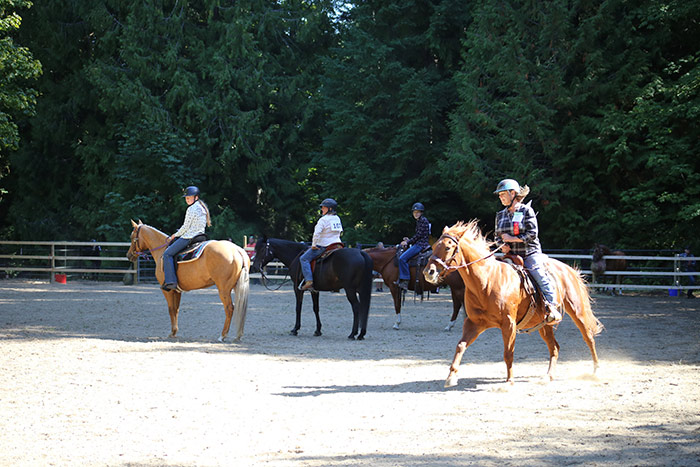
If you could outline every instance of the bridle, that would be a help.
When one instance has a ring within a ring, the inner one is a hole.
[[[264,271],[262,264],[260,267],[261,281],[265,288],[269,290],[274,291],[278,290],[288,282],[287,276],[289,275],[289,271],[283,280],[282,283],[277,286],[277,288],[271,288],[267,285],[269,281]],[[266,241],[264,253],[263,257],[263,261],[267,256],[272,254],[270,250],[270,246],[269,241]]]
[[[456,270],[469,267],[469,266],[482,261],[494,255],[504,247],[505,243],[497,248],[489,254],[485,256],[465,264],[461,264],[454,266],[449,265],[454,261],[459,249],[459,243],[460,239],[452,235],[445,233],[444,232],[438,240],[438,242],[444,237],[454,242],[455,243],[455,247],[454,251],[450,257],[444,261],[440,258],[434,255],[431,255],[430,259],[441,265],[443,269],[439,272],[438,277],[442,278],[449,273]]]
[[[139,224],[136,228],[136,234],[134,238],[133,237],[131,242],[135,252],[140,256],[147,256],[146,252],[140,248],[139,243],[139,237],[140,229],[146,224]],[[164,244],[157,247],[148,249],[152,256],[152,251],[157,251],[169,245],[168,244],[167,240]]]

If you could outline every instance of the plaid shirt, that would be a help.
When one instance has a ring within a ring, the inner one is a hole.
[[[430,224],[427,218],[422,214],[416,221],[416,228],[414,236],[409,239],[408,242],[409,245],[415,245],[421,248],[425,248],[429,246]]]
[[[518,204],[514,212],[509,212],[508,208],[498,212],[496,216],[494,237],[498,246],[504,243],[501,238],[501,234],[506,233],[518,237],[524,242],[507,242],[511,249],[511,253],[524,257],[534,253],[541,253],[542,251],[538,236],[538,224],[534,210],[530,207],[530,203],[525,204]],[[519,222],[519,235],[514,235],[514,223],[518,218],[522,218]]]

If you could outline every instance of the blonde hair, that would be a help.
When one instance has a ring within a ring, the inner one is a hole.
[[[530,191],[529,186],[525,185],[520,188],[520,189],[518,193],[516,194],[515,199],[516,202],[522,202],[527,195],[528,195]]]
[[[206,223],[207,227],[211,227],[212,223],[211,222],[210,213],[207,205],[200,199],[196,200],[203,206],[206,212]]]

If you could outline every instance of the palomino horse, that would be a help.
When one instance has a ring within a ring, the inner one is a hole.
[[[372,279],[372,260],[365,252],[354,248],[342,248],[334,251],[327,259],[317,263],[313,273],[314,285],[311,291],[312,300],[317,326],[314,335],[320,336],[322,326],[319,313],[319,291],[337,291],[344,289],[353,311],[353,326],[349,339],[363,340],[366,332],[371,297]],[[290,334],[297,335],[301,325],[301,312],[304,292],[297,287],[304,279],[298,257],[308,248],[302,243],[262,236],[256,245],[252,271],[259,271],[273,259],[278,258],[288,269],[293,282],[296,299],[296,323]]]
[[[605,245],[595,243],[593,250],[591,268],[593,284],[601,284],[606,271],[624,271],[628,268],[626,259],[604,259],[604,256],[624,256],[624,252],[617,250],[613,251]],[[618,285],[621,283],[621,277],[618,273],[615,277],[614,283]],[[614,286],[611,290],[611,295],[616,295]],[[622,296],[622,290],[618,287],[618,294]]]
[[[181,292],[205,288],[216,285],[225,310],[226,317],[219,341],[223,342],[227,335],[233,318],[236,326],[236,342],[242,337],[246,318],[249,290],[249,275],[250,259],[244,249],[228,241],[211,241],[206,246],[200,257],[194,260],[179,263],[177,273],[179,290],[163,291],[167,303],[171,321],[171,337],[175,337],[178,330],[178,317]],[[150,251],[156,263],[156,278],[161,285],[164,279],[162,263],[163,252],[167,246],[167,235],[150,226],[132,221],[131,245],[126,256],[133,262],[140,252]],[[235,305],[232,301],[231,293],[233,289],[235,293]]]
[[[465,351],[484,330],[496,327],[501,328],[504,344],[504,358],[507,368],[507,382],[513,383],[512,363],[517,329],[536,326],[544,321],[544,308],[542,302],[534,304],[518,273],[514,267],[494,258],[491,249],[492,244],[485,239],[478,228],[477,221],[473,220],[467,224],[460,222],[450,227],[445,227],[441,236],[433,246],[433,255],[424,271],[426,279],[435,283],[442,276],[457,269],[465,284],[465,306],[468,313],[463,325],[463,333],[455,353],[445,387],[456,386],[458,368]],[[580,331],[592,355],[595,373],[598,363],[594,337],[602,331],[603,327],[591,310],[590,298],[586,285],[579,272],[569,266],[549,257],[546,264],[554,283],[559,304],[572,319]],[[541,326],[538,331],[548,347],[550,357],[547,375],[552,380],[560,346],[554,338],[554,328],[550,326]],[[534,313],[530,311],[531,304],[535,306]]]
[[[372,258],[374,265],[374,270],[380,274],[384,282],[388,287],[391,293],[395,308],[396,318],[393,328],[398,330],[401,323],[401,294],[397,283],[399,272],[398,266],[394,261],[396,257],[397,247],[375,247],[362,250]],[[434,292],[440,286],[449,285],[452,297],[453,311],[450,321],[444,330],[449,331],[454,327],[460,310],[464,303],[464,284],[459,274],[455,272],[448,275],[436,285],[426,281],[424,277],[416,267],[410,267],[409,290],[415,290],[417,279],[419,288],[423,291]]]

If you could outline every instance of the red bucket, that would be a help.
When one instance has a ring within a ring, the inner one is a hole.
[[[63,284],[66,284],[67,282],[67,278],[66,274],[55,274],[55,282]]]

